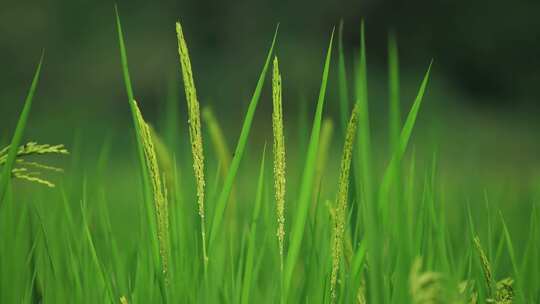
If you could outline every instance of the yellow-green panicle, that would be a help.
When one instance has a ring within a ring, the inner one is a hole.
[[[337,295],[336,287],[339,273],[339,267],[343,250],[346,228],[347,212],[348,190],[350,170],[356,130],[358,123],[358,108],[355,104],[346,131],[346,135],[342,157],[337,197],[337,202],[335,212],[334,228],[332,242],[332,269],[330,286],[331,292],[332,302],[335,302]]]
[[[197,193],[199,213],[201,220],[201,233],[203,248],[203,257],[205,265],[208,259],[206,251],[205,213],[204,202],[205,188],[204,165],[204,160],[199,103],[197,97],[188,50],[180,23],[176,22],[176,27],[178,43],[178,48],[186,97],[188,109],[189,135],[192,149],[194,173],[197,185]]]
[[[282,106],[282,93],[281,76],[279,70],[278,60],[276,56],[273,63],[273,77],[272,81],[273,97],[273,107],[272,120],[274,141],[273,142],[275,195],[277,214],[277,224],[278,222],[277,234],[279,245],[279,250],[281,262],[281,270],[283,270],[284,241],[285,237],[285,203],[286,181],[286,161]]]
[[[168,268],[168,262],[170,253],[169,238],[169,226],[168,209],[167,190],[159,168],[157,155],[150,127],[145,121],[137,105],[136,101],[134,101],[135,105],[137,124],[139,125],[141,141],[143,145],[145,160],[152,188],[154,204],[156,214],[157,230],[162,271],[166,279],[167,278]]]

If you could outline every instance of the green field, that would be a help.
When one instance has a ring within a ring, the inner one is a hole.
[[[268,45],[257,82],[248,89],[253,93],[246,108],[234,110],[234,117],[226,117],[219,111],[223,106],[198,100],[197,66],[191,64],[189,49],[192,30],[177,24],[178,61],[174,63],[179,77],[154,123],[145,114],[145,101],[138,99],[129,68],[139,63],[129,61],[123,34],[129,33],[117,14],[118,74],[122,73],[125,87],[119,87],[133,122],[117,134],[101,129],[89,130],[95,143],[79,133],[71,143],[46,145],[37,138],[28,139],[24,129],[32,121],[32,107],[39,102],[41,64],[48,62],[46,53],[39,63],[16,125],[8,138],[0,138],[0,303],[540,303],[540,183],[534,167],[509,165],[521,178],[508,181],[508,171],[486,178],[481,165],[490,155],[479,153],[445,132],[445,120],[423,110],[431,102],[429,93],[436,63],[427,58],[423,74],[417,75],[413,94],[402,94],[397,45],[392,35],[388,39],[388,76],[384,85],[389,97],[370,104],[364,27],[362,23],[359,51],[351,61],[343,47],[341,25],[329,34],[327,48],[320,51],[320,91],[310,93],[306,108],[293,115],[288,112],[290,102],[283,93],[292,86],[279,59],[280,28],[268,36]],[[473,129],[483,123],[462,118],[462,124],[448,127],[482,138]],[[509,144],[493,150],[491,155],[526,152]],[[461,159],[469,160],[462,169],[449,169]],[[415,134],[422,130],[425,139],[417,144]],[[257,114],[263,102],[270,111]],[[371,106],[383,111],[373,116]],[[240,122],[238,128],[227,125],[232,121]],[[330,114],[328,103],[338,110]]]

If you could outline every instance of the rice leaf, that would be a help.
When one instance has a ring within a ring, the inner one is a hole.
[[[221,224],[223,220],[223,216],[235,178],[247,144],[247,140],[250,132],[254,116],[260,97],[266,76],[267,70],[270,64],[279,27],[279,24],[275,32],[270,48],[267,55],[266,60],[260,75],[246,114],[238,141],[231,164],[230,169],[225,180],[222,190],[218,198],[213,216],[209,244],[210,251],[215,245],[216,239],[218,234],[221,229]]]
[[[0,178],[0,206],[3,201],[15,161],[20,143],[21,143],[23,134],[27,123],[37,85],[39,80],[44,54],[42,55],[36,69],[31,85],[24,103],[24,106],[21,113],[13,136],[11,142],[9,150]]]
[[[315,173],[317,155],[323,111],[331,57],[334,31],[332,31],[323,71],[322,80],[310,139],[300,186],[299,195],[297,202],[297,209],[295,215],[295,220],[292,226],[289,247],[285,264],[284,283],[284,298],[287,299],[291,284],[294,269],[298,260],[309,208],[309,203],[311,200],[312,189]]]
[[[221,167],[219,170],[222,179],[225,180],[229,171],[232,157],[229,146],[218,120],[215,115],[211,107],[205,107],[202,111],[202,119],[208,129],[208,134],[209,132],[211,142],[217,155]],[[229,200],[230,205],[228,210],[230,215],[235,215],[236,201],[236,195],[234,187],[232,188]]]
[[[388,62],[389,84],[389,123],[390,143],[391,151],[397,150],[399,143],[399,138],[401,126],[400,99],[399,64],[397,44],[395,36],[391,34],[388,41]]]
[[[157,224],[152,214],[154,214],[154,207],[150,177],[147,167],[142,140],[143,136],[138,116],[138,108],[135,101],[128,66],[128,61],[120,18],[117,5],[115,7],[115,15],[118,38],[121,63],[122,70],[126,93],[132,116],[132,120],[135,131],[135,136],[140,174],[142,185],[142,192],[144,200],[145,215],[150,231],[151,252],[151,256],[155,268],[163,270],[160,264],[160,252],[157,237]],[[165,277],[160,274],[160,285],[165,286]],[[161,288],[162,297],[166,302],[166,296],[163,288]]]
[[[316,209],[318,203],[317,196],[320,192],[322,187],[322,182],[326,167],[334,135],[334,124],[332,118],[323,118],[321,127],[320,136],[317,159],[316,163],[316,167],[312,197],[313,199],[313,204],[311,208],[312,210]]]
[[[408,145],[411,134],[425,93],[431,69],[432,64],[431,62],[424,77],[416,97],[407,117],[399,138],[399,143],[396,150],[394,152],[391,160],[385,171],[381,185],[379,195],[379,200],[383,206],[380,208],[386,208],[386,204],[388,201],[388,196],[391,184],[392,181],[396,173],[398,165],[401,161]]]
[[[359,130],[357,134],[358,138],[357,143],[358,147],[357,152],[358,158],[354,165],[354,173],[356,181],[356,195],[358,204],[357,211],[357,230],[356,234],[359,235],[360,223],[360,219],[363,219],[363,226],[366,237],[368,250],[371,254],[366,258],[370,264],[371,269],[368,273],[370,282],[369,287],[369,297],[368,301],[376,303],[381,302],[381,276],[377,275],[381,271],[378,257],[380,250],[377,238],[379,234],[379,224],[375,220],[378,215],[373,207],[377,205],[373,202],[373,184],[371,150],[371,136],[369,116],[367,73],[365,27],[364,21],[362,21],[360,32],[360,56],[356,82],[356,102],[359,107]]]
[[[227,143],[226,138],[212,108],[208,107],[204,107],[202,111],[202,118],[208,129],[211,141],[215,151],[217,154],[221,168],[220,172],[223,179],[225,179],[229,170],[231,161],[231,154],[230,149]]]
[[[255,203],[252,214],[251,225],[249,233],[249,242],[246,257],[246,264],[244,272],[244,279],[242,285],[242,293],[241,302],[245,304],[250,303],[249,299],[252,288],[253,279],[255,264],[255,255],[257,252],[257,225],[259,221],[260,214],[263,196],[264,182],[265,159],[266,149],[266,144],[263,150],[256,190]]]
[[[347,75],[346,68],[344,51],[343,46],[343,30],[344,24],[343,20],[340,21],[338,32],[338,81],[339,97],[340,115],[341,131],[346,132],[349,107],[349,100],[347,82]]]
[[[516,286],[517,284],[517,291],[521,301],[524,302],[522,283],[520,281],[521,277],[519,271],[514,248],[510,234],[502,213],[499,210],[499,215],[502,223],[503,229],[504,238],[506,242],[507,248],[515,278],[517,279]],[[506,288],[503,285],[502,288]]]

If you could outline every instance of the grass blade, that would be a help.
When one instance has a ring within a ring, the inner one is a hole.
[[[399,143],[387,168],[383,177],[379,194],[379,200],[382,208],[386,208],[386,204],[388,200],[388,196],[392,180],[394,179],[398,165],[401,161],[408,145],[416,120],[425,92],[430,74],[432,63],[430,64],[422,82],[414,102],[410,110],[405,123],[402,129],[399,139]]]
[[[399,143],[399,138],[401,125],[400,98],[399,94],[400,90],[399,75],[399,64],[397,44],[395,36],[391,33],[388,43],[388,56],[389,90],[389,130],[391,151],[395,151],[398,147]]]
[[[225,136],[212,108],[208,107],[204,107],[202,113],[202,118],[208,130],[214,151],[217,155],[219,161],[221,178],[225,180],[229,171],[232,155]],[[236,216],[236,191],[234,187],[232,188],[229,200],[230,205],[228,212],[231,216]]]
[[[287,299],[294,269],[298,260],[309,208],[309,204],[312,192],[313,180],[314,180],[317,155],[324,103],[328,78],[329,69],[332,50],[334,32],[333,30],[329,44],[323,71],[322,80],[310,139],[307,152],[305,165],[300,187],[299,197],[297,202],[298,206],[291,232],[290,242],[285,265],[284,298]]]
[[[357,142],[358,146],[358,160],[355,164],[354,172],[356,180],[357,201],[359,205],[357,209],[357,221],[363,218],[365,235],[366,235],[368,251],[372,253],[367,258],[371,268],[369,272],[370,284],[370,302],[376,303],[380,302],[381,298],[379,285],[383,285],[380,281],[379,251],[377,240],[379,233],[378,224],[374,221],[376,214],[374,211],[372,180],[371,141],[368,99],[367,76],[366,48],[365,37],[365,25],[363,20],[361,26],[360,49],[360,59],[357,78],[356,89],[356,93],[357,103],[360,111],[359,116],[359,130],[357,134],[358,138]],[[356,226],[358,230],[360,226],[358,222]],[[361,208],[360,203],[365,205]]]
[[[358,143],[359,147],[358,151],[360,156],[360,170],[361,170],[359,178],[362,185],[361,189],[363,190],[364,200],[366,204],[370,204],[372,196],[372,181],[371,168],[372,164],[371,157],[371,141],[369,115],[368,96],[367,75],[366,51],[364,21],[362,22],[361,29],[360,63],[359,67],[357,83],[357,102],[360,111],[359,116],[359,122]]]
[[[132,116],[133,125],[134,125],[137,150],[139,165],[140,175],[142,183],[142,192],[144,200],[145,214],[150,231],[150,237],[152,252],[151,256],[154,264],[154,268],[160,269],[160,258],[158,240],[156,239],[157,231],[155,217],[152,217],[153,205],[152,192],[149,172],[147,170],[147,164],[145,159],[144,148],[142,141],[143,136],[138,116],[137,117],[138,109],[134,97],[128,66],[128,61],[120,18],[117,6],[115,6],[115,13],[121,63],[122,70],[125,87]],[[160,275],[160,283],[163,287],[165,279],[164,276]],[[162,292],[162,297],[166,299],[163,288],[161,288]]]
[[[144,149],[141,140],[141,130],[138,123],[137,112],[137,107],[135,103],[133,91],[129,73],[127,53],[126,51],[122,28],[117,6],[115,6],[115,13],[117,30],[118,36],[122,70],[126,93],[132,116],[133,123],[136,133],[136,143],[143,185],[143,193],[146,200],[149,201],[150,192],[148,191],[149,187],[149,178],[146,172],[145,167]]]
[[[44,54],[42,54],[34,75],[31,85],[24,103],[24,106],[19,118],[10,146],[6,162],[4,164],[2,173],[0,177],[0,206],[2,202],[11,176],[11,172],[15,162],[16,157],[28,119],[37,85],[39,80]]]
[[[341,131],[346,132],[349,107],[349,102],[347,82],[347,78],[345,61],[345,57],[343,47],[343,28],[344,24],[342,19],[339,26],[338,35],[338,81],[340,113],[340,121],[342,129]]]
[[[220,125],[215,115],[213,110],[209,107],[205,107],[202,111],[202,118],[208,129],[212,144],[219,160],[221,167],[220,173],[221,173],[223,179],[225,179],[229,170],[231,161],[231,153],[224,134]]]
[[[521,281],[521,277],[519,273],[514,247],[511,238],[510,234],[503,216],[499,210],[499,214],[501,221],[503,229],[504,238],[506,242],[507,248],[515,278],[517,287],[517,294],[521,301],[525,304],[524,292]]]
[[[242,127],[241,131],[229,171],[226,178],[221,192],[218,198],[212,222],[209,244],[210,251],[213,248],[217,235],[220,230],[224,212],[235,178],[247,144],[247,140],[250,132],[254,116],[265,80],[267,71],[270,64],[279,27],[279,25],[276,30],[262,70],[248,108]]]
[[[249,298],[251,290],[252,277],[254,272],[255,262],[255,255],[257,252],[257,224],[259,220],[259,216],[261,209],[261,204],[263,196],[264,180],[265,159],[266,147],[263,150],[259,173],[255,200],[255,204],[252,215],[252,220],[249,235],[249,243],[247,251],[245,271],[244,272],[244,278],[242,286],[242,292],[241,303],[245,304],[250,303]]]

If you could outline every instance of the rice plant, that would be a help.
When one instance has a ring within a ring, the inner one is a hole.
[[[39,171],[63,172],[63,169],[58,167],[45,165],[38,162],[25,160],[25,158],[30,157],[33,155],[58,154],[69,154],[68,150],[62,145],[37,144],[36,142],[29,142],[19,147],[16,153],[15,166],[11,171],[12,176],[19,179],[44,185],[50,187],[55,187],[54,183],[40,176],[41,172]],[[8,156],[7,152],[10,150],[10,146],[7,146],[0,151],[0,166],[4,166],[8,160]]]
[[[421,131],[438,119],[425,105],[433,106],[429,83],[437,82],[436,66],[426,60],[423,76],[399,70],[397,35],[388,36],[388,67],[368,84],[368,50],[364,23],[359,26],[361,44],[350,59],[344,35],[344,22],[338,27],[335,52],[333,30],[326,45],[312,50],[319,58],[317,82],[306,84],[304,97],[297,97],[296,87],[302,86],[286,77],[292,69],[290,55],[277,39],[279,29],[267,35],[267,49],[243,54],[261,62],[253,77],[245,109],[235,108],[228,112],[229,100],[199,102],[188,49],[182,26],[176,23],[176,37],[170,34],[171,43],[178,43],[178,55],[169,60],[183,83],[170,82],[170,91],[184,91],[187,106],[180,110],[179,99],[169,92],[164,108],[175,113],[161,113],[161,102],[144,97],[144,104],[136,103],[139,73],[130,73],[127,51],[132,48],[126,39],[117,9],[115,19],[119,51],[118,74],[123,77],[125,97],[118,110],[130,114],[130,124],[118,118],[119,134],[77,135],[72,144],[52,145],[28,141],[41,126],[30,117],[41,69],[40,60],[12,136],[0,142],[0,303],[446,303],[538,303],[540,299],[540,210],[537,206],[540,190],[535,179],[526,184],[494,184],[462,175],[455,177],[443,166],[447,156],[422,143]],[[200,88],[216,88],[216,97],[221,95],[220,85],[200,78]],[[179,119],[181,110],[188,114],[183,128]],[[388,82],[376,84],[384,73],[388,73]],[[273,156],[267,160],[267,144]],[[443,133],[433,140],[446,140]],[[23,181],[46,185],[41,188]],[[316,92],[306,89],[318,85]]]
[[[358,108],[356,105],[352,111],[351,117],[348,124],[347,129],[341,164],[338,191],[335,209],[335,214],[332,245],[332,259],[331,288],[330,292],[333,301],[335,301],[337,297],[336,285],[338,279],[339,271],[345,236],[345,232],[347,225],[347,212],[349,180],[349,176],[355,137],[356,137],[356,130],[358,122]]]
[[[136,111],[137,123],[141,132],[141,137],[140,139],[143,146],[147,169],[148,174],[150,178],[153,196],[154,206],[156,215],[157,229],[157,236],[159,244],[159,249],[161,260],[161,270],[166,280],[167,279],[169,268],[170,245],[169,244],[169,221],[168,208],[167,189],[164,181],[162,172],[159,167],[158,160],[153,137],[150,128],[143,117],[135,100],[134,102]]]
[[[21,142],[22,138],[28,119],[34,96],[39,80],[43,59],[43,55],[42,55],[33,78],[29,91],[24,103],[24,106],[21,113],[10,145],[8,149],[3,152],[8,152],[5,160],[0,178],[0,202],[4,199],[5,193],[16,157],[18,148]]]
[[[274,151],[274,173],[275,195],[278,227],[277,232],[278,241],[279,245],[280,265],[281,272],[283,272],[284,242],[285,238],[285,203],[286,181],[286,165],[285,142],[283,126],[282,95],[282,91],[281,76],[279,71],[278,60],[275,56],[273,66],[273,78],[272,82],[273,96],[273,108],[272,121],[274,141],[273,147]]]
[[[178,49],[183,78],[188,110],[189,133],[191,144],[193,159],[193,165],[197,186],[197,196],[198,210],[201,221],[201,237],[202,243],[204,264],[208,264],[208,257],[206,247],[205,208],[204,206],[205,192],[204,161],[204,157],[202,139],[200,111],[194,82],[192,74],[192,69],[187,47],[180,23],[176,22],[176,28],[178,43]]]

